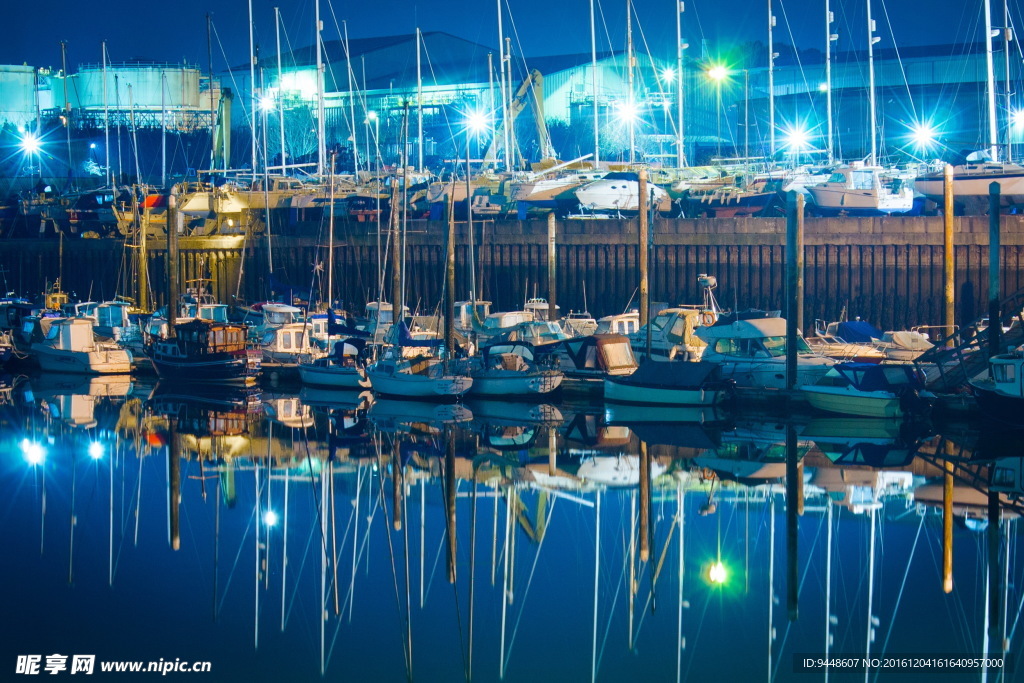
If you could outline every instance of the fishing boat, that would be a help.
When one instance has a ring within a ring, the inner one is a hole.
[[[994,355],[989,360],[989,377],[970,380],[970,388],[983,414],[1000,422],[1016,426],[1024,426],[1024,347],[1018,347],[1012,353]]]
[[[604,395],[606,401],[625,403],[688,406],[710,406],[722,403],[731,397],[733,384],[720,378],[720,366],[704,362],[684,363],[665,363],[646,358],[631,375],[604,378]]]
[[[914,367],[909,365],[881,365],[870,363],[841,363],[834,365],[815,385],[806,385],[799,387],[813,408],[836,414],[878,418],[898,418],[925,408],[927,404],[920,393],[924,388],[923,381]]]
[[[307,323],[295,322],[272,328],[265,332],[260,346],[262,353],[262,366],[265,374],[269,374],[272,378],[297,377],[299,363],[310,362],[327,354],[313,343],[310,337],[310,328]]]
[[[525,397],[545,395],[555,390],[560,386],[564,376],[561,371],[549,366],[542,366],[535,360],[533,347],[527,344],[517,343],[491,345],[481,349],[480,355],[472,360],[469,367],[469,373],[473,381],[469,394],[473,396]]]
[[[707,344],[701,359],[720,365],[722,377],[735,380],[738,387],[753,388],[782,389],[786,387],[786,357],[787,351],[786,320],[780,317],[767,317],[763,311],[749,311],[721,317],[715,325],[698,327],[695,334]],[[797,337],[797,374],[795,386],[815,384],[834,365],[834,361],[814,353],[802,337]]]
[[[42,339],[31,344],[31,351],[44,371],[92,374],[121,374],[130,372],[132,361],[130,353],[115,343],[96,341],[93,331],[93,320],[86,318],[56,318],[39,320],[40,324],[47,323],[45,335]]]
[[[250,355],[246,345],[247,329],[245,325],[197,319],[175,325],[175,337],[155,341],[148,348],[148,354],[157,373],[162,380],[170,382],[227,383],[242,383],[254,381],[261,369],[261,360],[257,352]]]

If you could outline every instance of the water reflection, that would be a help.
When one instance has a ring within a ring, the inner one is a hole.
[[[178,388],[44,376],[0,383],[0,433],[5,561],[0,576],[13,590],[10,613],[26,615],[2,646],[7,655],[94,651],[100,659],[210,659],[217,680],[352,678],[386,680],[543,679],[820,679],[825,673],[795,674],[794,654],[996,653],[1016,650],[1024,587],[1016,552],[1022,453],[1018,436],[948,422],[937,435],[926,425],[890,421],[573,405],[537,405],[484,401],[462,405],[374,399],[371,393],[304,391],[299,395],[242,390],[193,395]],[[959,671],[946,680],[1001,680],[997,672]]]

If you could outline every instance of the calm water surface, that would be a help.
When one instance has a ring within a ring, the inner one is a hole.
[[[1003,495],[998,526],[988,524],[990,458],[1021,455],[1021,437],[966,425],[912,425],[864,420],[616,411],[590,406],[473,403],[456,407],[372,399],[368,394],[263,393],[201,396],[121,380],[21,379],[0,400],[0,580],[7,590],[1,679],[32,680],[14,673],[18,655],[96,654],[98,679],[127,680],[158,675],[99,673],[100,661],[210,661],[211,673],[172,674],[171,678],[219,681],[280,680],[482,681],[865,680],[865,672],[797,672],[794,656],[911,656],[1016,652],[1024,639],[1018,621],[1024,599],[1015,505]],[[952,593],[943,592],[942,453],[955,460]],[[786,431],[799,454],[802,507],[794,537],[787,534]],[[975,669],[941,674],[942,681],[1024,680],[1024,674]],[[928,680],[939,675],[894,670],[869,673],[867,680]],[[799,588],[791,602],[789,572]]]

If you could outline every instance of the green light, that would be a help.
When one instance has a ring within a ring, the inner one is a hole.
[[[727,572],[723,563],[719,560],[713,563],[712,563],[709,569],[709,579],[712,584],[719,585],[724,585],[727,579]]]

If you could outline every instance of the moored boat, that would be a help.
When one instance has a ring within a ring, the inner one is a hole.
[[[869,363],[841,363],[833,366],[817,384],[801,386],[801,390],[811,406],[831,413],[880,418],[898,418],[923,408],[926,404],[919,392],[923,390],[923,383],[915,368],[909,365],[889,365],[885,366]]]
[[[605,377],[604,382],[605,400],[611,402],[685,406],[708,406],[724,403],[732,394],[733,383],[721,380],[719,366],[702,362],[686,363],[665,363],[646,358],[632,374],[618,377]]]
[[[262,368],[258,352],[250,354],[246,346],[247,330],[245,325],[197,319],[175,325],[175,337],[156,341],[147,349],[153,365],[162,380],[170,382],[225,383],[241,383],[254,381]]]
[[[115,343],[96,341],[93,331],[93,320],[86,318],[58,318],[40,321],[50,323],[43,339],[32,344],[31,351],[43,370],[61,372],[92,374],[121,374],[130,373],[132,361],[130,353]]]

